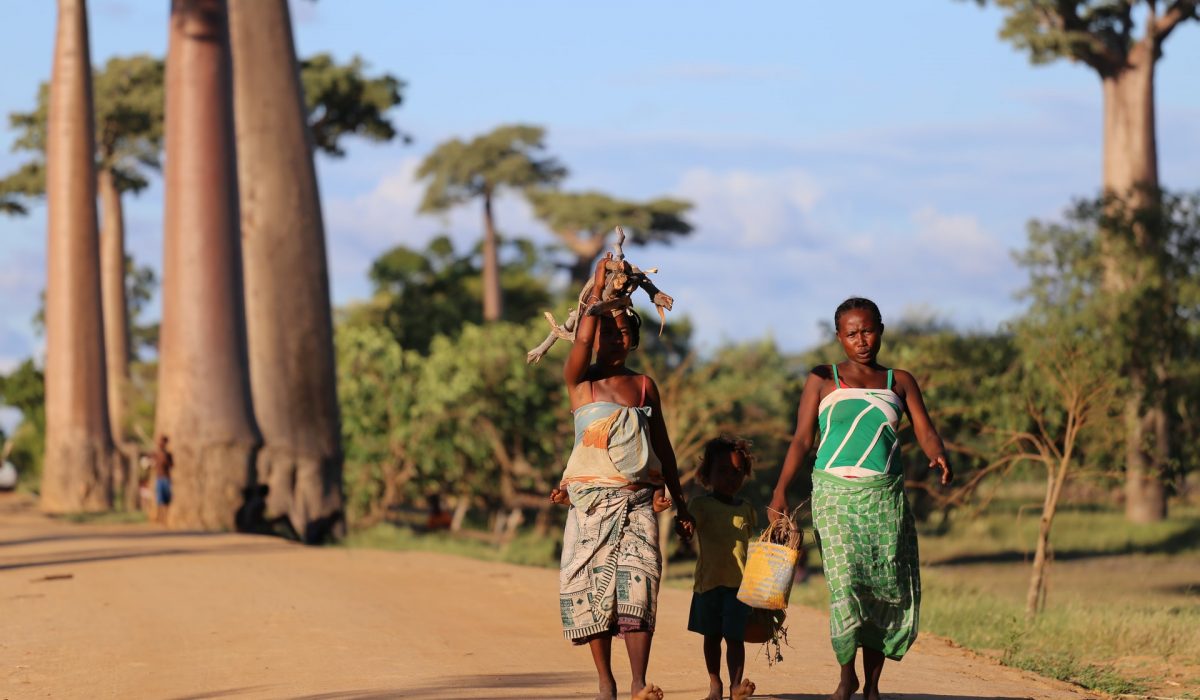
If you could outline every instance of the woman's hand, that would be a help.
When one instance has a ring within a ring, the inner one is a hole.
[[[595,298],[588,301],[599,301],[602,296],[606,281],[607,269],[607,265],[613,258],[613,254],[609,251],[597,264],[593,279],[592,296]]]
[[[788,512],[788,506],[785,493],[778,493],[773,496],[767,510],[767,517],[769,522],[773,522],[780,517]]]
[[[941,473],[940,484],[943,486],[949,485],[953,479],[953,472],[949,465],[944,453],[934,457],[929,464],[929,468],[941,468]]]

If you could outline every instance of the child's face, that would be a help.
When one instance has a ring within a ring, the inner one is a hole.
[[[713,492],[725,496],[734,496],[744,484],[747,477],[749,464],[744,455],[739,452],[732,452],[715,457],[710,478],[710,482]]]

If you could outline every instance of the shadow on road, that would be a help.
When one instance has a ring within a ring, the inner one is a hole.
[[[0,559],[0,571],[14,570],[120,560],[179,555],[212,554],[217,555],[260,552],[279,549],[276,539],[269,543],[261,543],[225,546],[219,549],[178,547],[174,548],[123,550],[89,550],[63,553],[55,556],[37,559],[23,559],[16,557],[6,560]]]
[[[181,531],[163,530],[159,531],[101,532],[86,532],[43,535],[21,539],[5,540],[0,540],[0,547],[25,545],[49,542],[99,540],[109,539],[120,540],[137,540],[179,537],[211,537],[229,533],[193,531]]]
[[[989,696],[967,695],[951,695],[908,693],[895,693],[887,692],[882,695],[889,700],[1030,700],[1029,696]],[[776,694],[763,696],[763,700],[828,700],[829,694],[812,694],[802,693],[800,694]],[[857,693],[855,697],[861,697]]]

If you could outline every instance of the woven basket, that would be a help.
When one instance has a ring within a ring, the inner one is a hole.
[[[739,600],[754,608],[777,610],[786,609],[794,578],[799,551],[785,545],[759,541],[749,542],[747,560],[741,584],[737,594]]]

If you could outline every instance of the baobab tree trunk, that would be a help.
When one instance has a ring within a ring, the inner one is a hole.
[[[1127,64],[1114,74],[1102,76],[1104,119],[1103,187],[1107,193],[1129,198],[1126,203],[1130,208],[1154,206],[1158,181],[1154,88],[1154,74],[1157,56],[1154,34],[1150,33],[1130,50]],[[1127,519],[1137,523],[1164,520],[1167,512],[1165,475],[1171,452],[1165,402],[1159,391],[1147,391],[1150,377],[1165,377],[1164,359],[1159,352],[1135,352],[1130,357],[1130,385],[1124,408],[1126,475],[1125,487]],[[1118,294],[1133,287],[1135,271],[1131,271],[1132,261],[1127,257],[1112,253],[1106,256],[1105,287]],[[1134,232],[1135,255],[1153,253],[1144,249],[1153,243],[1145,236]]]
[[[41,509],[53,513],[100,511],[111,507],[113,447],[106,401],[104,335],[100,291],[100,257],[97,227],[93,115],[88,27],[84,0],[59,0],[47,128],[46,188],[48,207],[45,392],[46,398],[46,449],[41,491]]]
[[[230,25],[234,71],[234,85],[249,364],[256,419],[265,444],[257,458],[257,479],[268,486],[266,518],[286,517],[307,542],[322,541],[343,531],[342,458],[325,239],[318,187],[286,0],[230,0]]]
[[[498,244],[492,208],[492,192],[484,193],[484,236],[482,248],[482,257],[483,317],[486,322],[500,321],[502,314],[502,296],[498,255]]]
[[[172,528],[232,529],[250,483],[258,440],[251,407],[245,344],[229,49],[225,0],[172,0],[166,72],[164,261],[163,268],[163,305],[156,421],[158,434],[169,436],[174,458],[174,501],[169,512]]]
[[[114,483],[122,483],[124,490],[124,504],[127,509],[135,508],[137,501],[136,450],[130,438],[127,423],[127,397],[130,361],[128,315],[125,278],[125,257],[123,203],[112,172],[105,167],[98,172],[97,185],[100,203],[100,258],[103,317],[104,317],[107,399],[112,438],[116,444]]]

